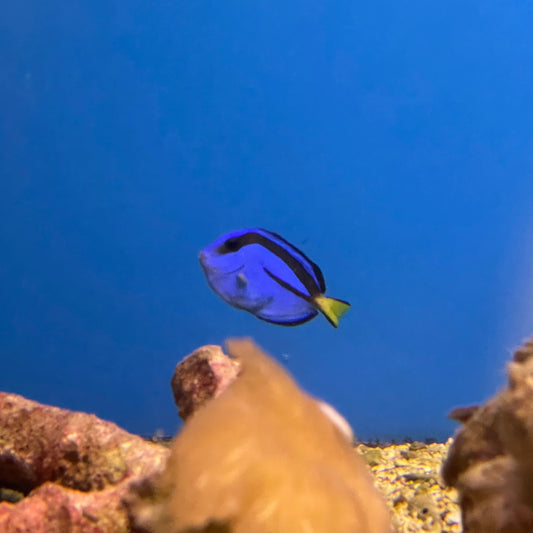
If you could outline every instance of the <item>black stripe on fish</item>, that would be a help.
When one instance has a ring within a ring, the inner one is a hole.
[[[317,280],[313,278],[298,259],[292,255],[290,251],[266,236],[254,231],[245,233],[237,237],[232,237],[228,239],[218,248],[218,252],[222,254],[235,252],[247,245],[255,244],[259,244],[273,253],[279,258],[290,268],[307,290],[311,297],[325,292],[325,282],[320,268],[314,263],[302,252],[277,234],[262,229],[259,231],[264,231],[267,235],[271,235],[285,244],[293,251],[301,255],[303,259],[309,263],[312,268]]]
[[[280,235],[274,232],[267,230],[258,228],[263,232],[284,243],[288,247],[295,253],[300,255],[311,267],[315,275],[318,282],[320,293],[326,293],[326,287],[324,278],[321,269],[311,260],[299,249],[285,239]]]
[[[262,269],[275,281],[281,286],[285,289],[297,296],[303,299],[313,305],[313,298],[300,291],[265,268]]]

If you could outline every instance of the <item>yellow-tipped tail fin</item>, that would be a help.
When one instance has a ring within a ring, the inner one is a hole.
[[[324,296],[316,296],[314,299],[318,309],[322,312],[327,319],[334,327],[338,327],[339,319],[350,309],[350,303],[337,299]]]

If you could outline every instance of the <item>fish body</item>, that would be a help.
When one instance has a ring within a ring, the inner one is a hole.
[[[337,328],[339,318],[351,307],[346,302],[324,296],[326,288],[324,278],[319,267],[299,250],[280,236],[264,229],[255,228],[236,231],[223,235],[201,251],[199,257],[200,262],[210,286],[221,298],[234,307],[245,310],[268,322],[289,326],[301,324],[314,318],[320,311]]]

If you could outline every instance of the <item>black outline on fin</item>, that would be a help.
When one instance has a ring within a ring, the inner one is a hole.
[[[309,321],[316,317],[318,315],[318,311],[315,309],[309,315],[301,319],[290,321],[277,321],[272,319],[268,319],[260,316],[256,314],[255,317],[263,321],[277,325],[289,327],[296,326],[300,325]]]

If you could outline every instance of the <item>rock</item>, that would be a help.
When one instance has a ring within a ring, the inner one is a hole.
[[[423,443],[419,441],[415,441],[410,443],[409,444],[409,451],[416,451],[423,450],[427,449],[427,444]]]
[[[407,506],[411,514],[416,516],[421,521],[425,521],[428,526],[425,530],[432,531],[436,530],[441,532],[441,519],[437,507],[432,498],[428,495],[427,491],[419,490],[413,497],[408,500]]]
[[[92,415],[43,405],[14,394],[0,393],[0,487],[28,495],[17,503],[0,502],[0,532],[5,533],[32,533],[58,531],[65,533],[128,532],[131,526],[127,510],[122,501],[128,494],[131,484],[163,469],[169,452],[165,447],[148,442]]]
[[[368,448],[363,445],[360,445],[359,452],[366,463],[370,466],[376,466],[383,462],[383,456],[381,450],[374,448]]]
[[[315,532],[348,531],[352,533],[383,533],[391,531],[391,516],[384,501],[375,488],[369,470],[335,425],[321,410],[316,401],[301,390],[283,368],[248,340],[228,341],[229,351],[241,365],[240,376],[217,399],[207,403],[188,419],[173,443],[171,456],[163,476],[151,487],[143,487],[144,495],[133,510],[136,515],[144,517],[143,527],[155,533],[215,532],[248,533],[264,533],[274,531],[298,532],[311,531]]]
[[[196,350],[182,360],[176,367],[171,382],[174,398],[180,417],[185,420],[207,401],[223,392],[239,373],[239,363],[224,354],[221,347],[216,345],[207,345]]]
[[[515,350],[513,357],[514,362],[521,363],[526,362],[529,358],[533,356],[533,337],[528,340],[520,347]]]
[[[462,524],[461,523],[461,515],[459,511],[458,510],[454,510],[449,512],[444,513],[444,523],[449,527]]]
[[[3,502],[16,503],[24,498],[24,494],[18,491],[6,488],[0,488],[0,503]]]
[[[456,434],[447,459],[442,467],[442,475],[445,482],[451,486],[455,486],[460,475],[470,467],[480,462],[488,461],[503,454],[504,450],[503,444],[495,428],[495,422],[498,410],[498,400],[492,399],[485,404],[479,407],[468,420],[461,430]]]
[[[529,341],[517,350],[508,368],[508,385],[501,392],[474,411],[466,420],[456,436],[442,470],[444,481],[449,485],[456,487],[460,494],[459,502],[461,507],[464,530],[469,533],[523,533],[533,531],[533,357],[533,342]]]
[[[0,504],[0,532],[5,533],[44,533],[59,532],[94,533],[98,532],[113,533],[127,533],[131,531],[128,516],[121,501],[123,491],[112,488],[105,489],[101,491],[79,492],[50,482],[46,482],[32,492],[30,496],[15,505]]]
[[[469,406],[459,407],[453,409],[448,413],[447,417],[451,419],[462,423],[466,423],[478,409],[480,405],[473,405]]]
[[[515,462],[509,456],[501,456],[490,461],[477,463],[464,472],[458,479],[457,488],[459,490],[463,524],[465,532],[480,533],[523,533],[532,531],[533,523],[533,515],[526,505],[522,502],[518,490],[518,479],[520,475]]]

